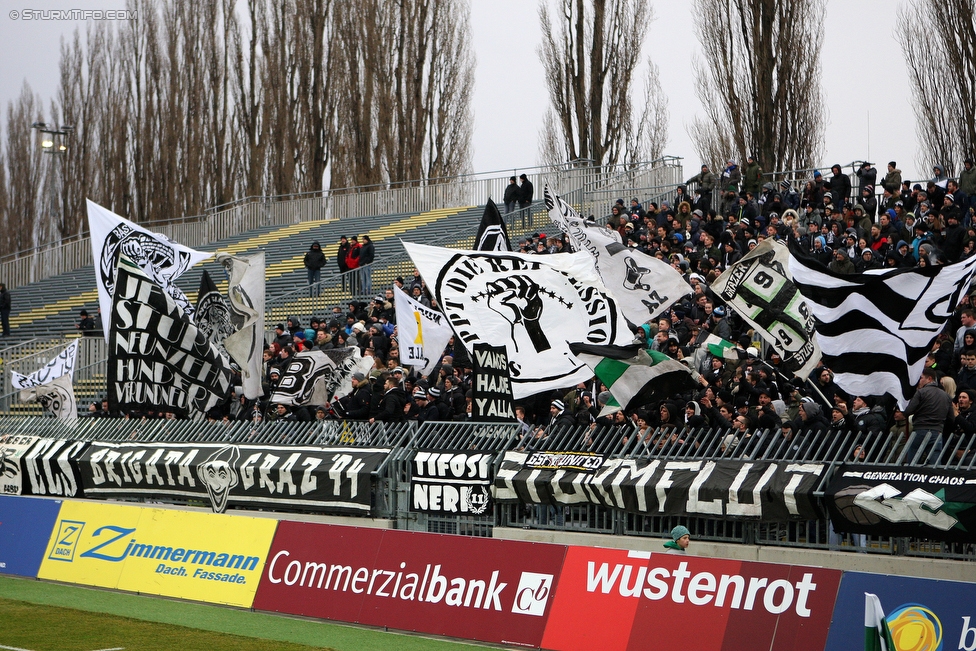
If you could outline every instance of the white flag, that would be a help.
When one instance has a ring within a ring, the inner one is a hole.
[[[453,333],[444,315],[412,299],[404,292],[394,285],[397,332],[401,363],[420,369],[423,375],[429,375],[436,367]]]
[[[88,200],[87,207],[91,242],[96,273],[96,281],[102,315],[104,337],[108,342],[112,306],[119,256],[123,253],[145,272],[147,276],[165,290],[189,317],[194,311],[184,292],[173,282],[194,265],[214,255],[195,250],[174,242],[164,235],[149,231]]]
[[[255,399],[263,395],[262,382],[262,370],[265,322],[265,256],[264,251],[243,258],[222,253],[217,255],[217,260],[224,268],[228,275],[228,301],[231,314],[230,319],[237,332],[226,337],[223,342],[224,349],[241,368],[243,392],[247,400]]]
[[[607,229],[588,226],[573,208],[550,190],[548,185],[545,189],[545,199],[550,219],[569,235],[576,249],[588,253],[591,257],[597,273],[605,286],[619,301],[624,314],[635,326],[655,319],[683,297],[692,293],[691,287],[674,268],[662,261],[623,244],[612,236]]]
[[[519,399],[541,392],[572,386],[593,377],[592,371],[570,351],[569,342],[584,342],[596,345],[625,345],[633,342],[634,337],[615,299],[603,286],[595,271],[591,258],[586,253],[537,255],[504,252],[466,251],[404,243],[404,247],[427,282],[455,333],[455,342],[463,345],[471,353],[474,342],[505,347],[509,359],[514,399]]]
[[[11,370],[11,383],[14,389],[22,390],[45,385],[57,378],[67,375],[70,383],[73,378],[73,373],[77,363],[78,341],[77,339],[70,343],[55,357],[48,362],[44,367],[26,376]]]
[[[45,410],[50,412],[60,419],[68,421],[78,421],[76,400],[73,391],[72,381],[70,375],[62,375],[42,385],[25,388],[20,391],[19,397],[22,402],[38,402]]]

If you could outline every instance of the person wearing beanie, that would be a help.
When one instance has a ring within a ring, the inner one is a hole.
[[[671,539],[664,544],[668,554],[685,554],[690,542],[690,532],[688,528],[682,525],[678,525],[671,530]]]

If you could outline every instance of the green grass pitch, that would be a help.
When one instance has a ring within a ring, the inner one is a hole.
[[[330,649],[334,651],[471,651],[488,648],[484,646],[337,624],[188,602],[0,576],[0,649],[19,649],[33,651],[101,651],[111,649],[150,651],[307,651],[311,649]]]

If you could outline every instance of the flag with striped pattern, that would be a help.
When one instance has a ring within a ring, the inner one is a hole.
[[[902,409],[906,406],[920,377],[933,342],[969,288],[976,271],[976,256],[950,265],[888,270],[848,275],[835,274],[803,252],[794,240],[790,240],[790,268],[795,284],[812,310],[816,321],[816,335],[825,363],[835,374],[834,381],[851,395],[892,395]]]

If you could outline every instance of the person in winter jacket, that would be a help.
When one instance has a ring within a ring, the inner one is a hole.
[[[358,236],[353,235],[349,241],[349,249],[345,257],[346,271],[351,272],[359,268],[360,264],[359,261],[361,245],[358,240]],[[349,280],[349,290],[351,294],[355,295],[359,293],[358,273],[347,273]]]
[[[895,161],[888,162],[887,173],[882,182],[882,184],[885,190],[892,193],[893,195],[900,190],[902,183],[902,177],[901,170],[897,168],[897,165]]]
[[[319,296],[321,292],[321,288],[318,284],[321,279],[321,269],[326,265],[326,259],[324,254],[318,241],[313,241],[308,252],[305,254],[303,263],[307,271],[309,290],[309,297]]]
[[[846,249],[838,249],[834,251],[834,259],[828,266],[831,271],[840,274],[852,274],[856,273],[855,265],[852,262]]]
[[[509,184],[506,188],[503,197],[506,214],[513,213],[518,202],[520,189],[517,183],[517,178],[514,176],[510,176]]]
[[[735,160],[730,159],[727,164],[721,175],[721,187],[723,191],[729,192],[738,193],[739,189],[739,185],[742,177],[741,172]]]
[[[406,420],[406,415],[405,408],[407,404],[407,396],[405,391],[399,385],[396,379],[392,375],[386,378],[383,388],[384,392],[379,404],[377,413],[368,420],[371,424],[377,421],[392,423],[401,422]]]
[[[873,167],[873,163],[863,161],[860,167],[855,166],[855,172],[859,180],[858,185],[858,195],[861,196],[865,188],[869,186],[873,188],[876,184],[877,178],[877,169]]]
[[[830,192],[834,206],[841,211],[845,205],[849,202],[852,188],[849,176],[843,173],[841,166],[836,164],[831,167],[833,174],[830,180]]]
[[[359,292],[367,294],[372,293],[371,274],[372,269],[371,266],[375,258],[375,248],[369,235],[364,235],[360,250],[358,263],[360,271],[360,282]]]
[[[762,183],[762,169],[754,157],[750,155],[747,159],[747,164],[742,176],[742,191],[750,193],[754,196],[758,196]]]

